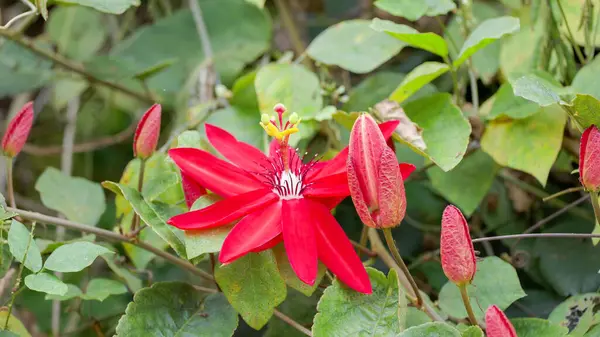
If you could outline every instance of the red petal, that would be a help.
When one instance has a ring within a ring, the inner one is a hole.
[[[138,124],[134,135],[133,150],[135,157],[146,158],[150,157],[154,152],[160,135],[161,117],[161,104],[153,104],[144,114]]]
[[[356,170],[351,160],[348,160],[347,171],[348,183],[351,194],[352,199],[356,210],[362,222],[366,225],[374,228],[378,228],[372,217],[368,205],[367,205],[362,192],[362,189],[358,180]]]
[[[400,122],[399,120],[391,120],[382,123],[378,125],[381,132],[385,139],[387,140],[390,138]]]
[[[470,283],[474,276],[476,271],[476,259],[467,222],[460,210],[452,205],[448,205],[443,213],[440,241],[440,248],[441,262],[443,270],[448,279],[457,284],[465,284]]]
[[[333,197],[329,198],[320,198],[312,199],[322,204],[329,209],[333,209],[339,205],[345,198],[346,197]]]
[[[270,204],[261,210],[252,213],[246,216],[235,225],[224,241],[220,254],[219,259],[221,263],[228,263],[246,254],[271,242],[281,234],[281,201]]]
[[[583,133],[580,146],[580,180],[586,189],[593,191],[600,189],[600,131],[593,125],[586,129]]]
[[[416,167],[415,165],[408,163],[400,163],[399,166],[401,175],[403,180],[405,180],[415,171]]]
[[[267,161],[267,158],[265,154],[256,148],[246,143],[239,141],[232,135],[223,129],[210,124],[205,124],[206,134],[210,143],[212,144],[217,151],[234,164],[241,168],[252,171],[262,171],[265,169],[260,165]]]
[[[276,201],[279,197],[267,189],[260,189],[228,198],[202,209],[188,212],[175,216],[169,219],[168,223],[176,227],[184,230],[213,228],[230,223],[241,217]]]
[[[2,142],[2,150],[7,156],[14,157],[19,153],[26,142],[32,126],[34,117],[33,102],[27,102],[9,123],[6,132],[3,137]]]
[[[186,204],[190,209],[194,202],[200,197],[207,194],[207,192],[205,188],[198,184],[192,179],[188,176],[182,171],[181,172],[182,182],[182,186],[184,193]]]
[[[177,166],[191,178],[201,185],[219,195],[224,197],[228,197],[266,187],[262,183],[255,179],[245,172],[229,163],[226,162],[203,150],[192,148],[177,148],[169,150],[169,156],[173,159]]]
[[[366,270],[345,233],[326,207],[309,199],[310,205],[310,211],[314,220],[318,222],[315,228],[317,243],[318,254],[319,258],[340,280],[351,288],[359,292],[368,294],[372,293],[371,284]]]
[[[307,180],[315,180],[323,178],[328,176],[337,174],[344,173],[348,154],[348,147],[344,147],[332,160],[327,161],[323,164],[316,167],[311,171],[307,177]]]
[[[349,159],[353,163],[357,178],[360,184],[365,201],[370,208],[377,209],[377,185],[379,165],[380,158],[384,150],[388,148],[384,138],[375,121],[370,115],[362,114],[356,121],[353,127],[350,135],[349,150]]]
[[[517,337],[517,335],[514,327],[503,312],[496,306],[492,304],[486,311],[485,317],[486,327],[486,335],[489,337]]]
[[[309,199],[302,198],[298,199],[283,200],[282,213],[282,228],[284,244],[291,266],[300,280],[307,284],[313,285],[316,279],[318,263],[317,254],[317,248],[316,244],[313,219],[311,218],[312,212]]]
[[[283,237],[282,234],[279,235],[263,245],[255,248],[251,251],[256,253],[261,252],[265,250],[273,248],[275,246],[280,243],[283,239]]]
[[[404,185],[395,154],[390,148],[385,148],[380,159],[378,183],[377,189],[378,193],[379,215],[378,227],[383,228],[395,227],[400,224],[405,215],[406,209],[406,201]]]
[[[348,187],[348,182],[347,175],[345,172],[343,173],[325,177],[315,181],[311,181],[309,187],[308,185],[303,193],[305,196],[322,198],[327,197],[344,197],[350,194]]]

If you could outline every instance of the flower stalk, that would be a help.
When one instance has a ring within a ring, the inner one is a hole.
[[[10,302],[8,308],[8,312],[4,326],[4,330],[8,329],[9,322],[14,304],[15,299],[22,289],[19,289],[22,279],[22,274],[24,270],[24,265],[27,258],[29,249],[33,240],[33,237],[36,224],[37,223],[33,222],[29,238],[27,244],[22,263],[21,264],[17,275],[16,282],[12,290]]]
[[[404,262],[401,256],[395,243],[392,235],[391,228],[384,228],[383,231],[385,240],[396,263],[400,268],[405,275],[409,282],[414,292],[416,297],[413,302],[416,308],[421,309],[423,304],[423,300],[417,285],[408,268]]]
[[[16,204],[14,192],[13,177],[13,159],[12,157],[8,157],[5,159],[7,176],[6,175],[7,181],[7,189],[9,205],[14,208],[16,208]]]
[[[470,321],[472,325],[476,325],[478,324],[473,311],[468,294],[467,285],[468,284],[462,284],[458,286],[460,291],[461,297],[468,315]]]
[[[598,198],[598,193],[596,192],[589,192],[592,205],[594,210],[595,218],[597,223],[600,224],[600,206]]]

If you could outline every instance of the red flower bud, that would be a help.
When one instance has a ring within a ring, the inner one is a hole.
[[[207,194],[206,189],[188,176],[182,171],[181,173],[182,181],[182,185],[184,193],[186,203],[189,209],[191,208],[195,201],[202,196]]]
[[[134,156],[145,159],[151,156],[155,150],[159,138],[161,121],[161,104],[154,104],[151,108],[146,111],[142,117],[135,131],[133,147]]]
[[[460,210],[452,205],[448,205],[444,211],[442,219],[440,250],[442,268],[449,280],[458,285],[462,285],[470,283],[474,276],[476,271],[476,259],[473,246],[471,239],[467,222]]]
[[[579,164],[580,181],[587,191],[596,191],[600,190],[600,132],[595,125],[590,125],[584,132],[582,136],[580,145]]]
[[[492,305],[487,309],[485,317],[486,327],[486,335],[489,337],[517,337],[516,331],[504,313],[496,306]]]
[[[34,114],[33,107],[33,102],[28,102],[23,107],[14,117],[9,123],[5,134],[2,140],[2,149],[4,154],[9,157],[14,157],[19,153],[26,142],[32,126]]]
[[[406,200],[403,179],[395,154],[387,145],[383,135],[374,119],[367,114],[363,114],[356,121],[351,131],[347,165],[348,181],[352,199],[359,215],[365,225],[377,228],[387,228],[399,225],[404,217],[406,209]]]

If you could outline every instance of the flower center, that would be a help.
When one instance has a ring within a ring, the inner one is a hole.
[[[290,199],[299,199],[303,197],[301,193],[304,187],[304,185],[301,177],[290,171],[283,171],[278,178],[278,185],[274,185],[273,192],[279,195],[281,199],[289,200]]]

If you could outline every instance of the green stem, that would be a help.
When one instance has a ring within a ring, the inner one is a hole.
[[[13,175],[13,158],[11,157],[6,157],[6,161],[7,179],[7,188],[9,203],[11,207],[16,208],[16,203],[14,194]]]
[[[139,175],[138,180],[138,192],[142,193],[143,186],[144,180],[144,176],[146,163],[146,159],[141,159]],[[140,224],[140,218],[138,214],[134,212],[134,215],[130,231],[130,233],[135,233]],[[139,233],[136,233],[136,237],[137,235]]]
[[[578,44],[576,42],[574,36],[572,32],[562,5],[561,1],[557,0],[558,5],[562,16],[564,20],[567,31],[572,44],[576,54],[581,64],[586,64],[585,59],[580,49]]]
[[[12,311],[14,304],[15,299],[19,292],[14,289],[19,289],[22,275],[24,269],[24,265],[27,259],[28,251],[30,247],[33,237],[36,223],[33,222],[29,238],[27,244],[23,259],[17,276],[16,283],[12,291],[10,303],[8,308],[8,312],[4,327],[4,330],[7,330]]]
[[[595,192],[590,192],[590,197],[591,201],[594,211],[596,222],[600,224],[600,205],[598,199],[598,194]]]
[[[585,188],[582,187],[571,187],[548,196],[543,198],[542,200],[545,202],[547,201],[566,194],[574,192],[581,191]]]
[[[287,5],[286,0],[275,0],[275,5],[279,13],[280,18],[283,25],[288,32],[291,43],[294,49],[297,56],[299,56],[303,54],[306,48],[296,25]],[[309,58],[304,58],[302,61],[305,66],[309,69],[313,69]]]
[[[469,298],[466,284],[461,284],[463,285],[459,285],[460,293],[461,293],[461,297],[465,307],[468,314],[469,319],[472,325],[476,325],[478,324],[473,311]]]
[[[362,249],[359,247],[366,247],[366,245],[368,237],[368,227],[363,225],[362,232],[361,230],[361,235],[359,241],[359,245],[357,248],[357,252],[360,259],[362,254]]]
[[[453,91],[455,99],[456,104],[459,104],[460,93],[459,92],[458,78],[456,73],[456,69],[454,68],[452,63],[449,58],[446,56],[443,58],[445,63],[450,67],[450,73],[452,78],[453,86]]]
[[[395,243],[392,235],[391,228],[384,228],[383,231],[385,240],[392,255],[397,264],[401,269],[404,274],[409,281],[414,293],[416,297],[416,303],[413,304],[419,309],[421,309],[423,302],[420,292],[417,285],[408,268],[404,262],[399,252]]]

